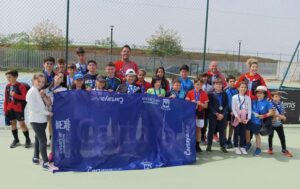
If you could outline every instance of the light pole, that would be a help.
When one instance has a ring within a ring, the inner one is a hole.
[[[240,62],[240,58],[241,44],[242,40],[237,41],[239,42],[239,46],[238,55],[238,64]]]
[[[110,50],[111,62],[112,60],[112,55],[113,41],[113,30],[114,26],[112,25],[110,26],[111,30],[111,35],[110,40],[111,38],[110,43]]]
[[[206,53],[206,49],[207,35],[208,19],[209,4],[209,0],[207,0],[206,9],[206,15],[205,30],[204,45],[203,60],[203,64],[202,71],[203,73],[205,69]]]
[[[68,67],[68,54],[69,38],[69,20],[70,4],[70,0],[67,0],[67,8],[66,23],[66,32],[65,47],[65,54],[66,68]]]

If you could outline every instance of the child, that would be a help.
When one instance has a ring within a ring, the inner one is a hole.
[[[119,78],[115,77],[115,74],[116,70],[115,65],[111,62],[109,62],[106,66],[105,70],[107,75],[106,80],[106,89],[111,92],[116,91],[116,90],[121,83],[121,80]]]
[[[134,70],[132,69],[128,69],[125,74],[125,83],[124,83],[120,85],[119,86],[116,91],[116,92],[121,93],[126,93],[131,94],[136,93],[140,93],[141,91],[140,87],[135,84],[136,76],[136,74]]]
[[[208,109],[203,110],[205,111],[204,126],[201,130],[201,142],[202,144],[206,144],[206,135],[208,123],[208,117],[207,117],[209,112]],[[208,83],[208,74],[206,73],[202,73],[200,76],[200,77],[204,82],[203,87],[202,85],[202,90],[206,92],[207,94],[213,91],[213,87],[209,84]]]
[[[55,75],[53,83],[49,86],[47,92],[47,97],[48,95],[51,99],[52,104],[54,99],[54,94],[60,92],[65,91],[68,89],[62,86],[64,82],[64,74],[60,72],[56,75]]]
[[[209,93],[209,120],[208,141],[208,145],[206,151],[208,152],[212,152],[211,148],[212,144],[213,136],[216,130],[217,129],[219,133],[219,141],[222,153],[228,153],[228,152],[225,147],[225,134],[226,122],[227,118],[226,117],[228,114],[228,100],[226,92],[223,91],[222,88],[223,87],[221,79],[215,79],[213,83],[214,91],[215,92]]]
[[[40,152],[42,157],[43,163],[42,167],[49,170],[54,168],[49,162],[47,155],[47,139],[45,129],[46,131],[48,116],[52,117],[53,113],[47,110],[46,106],[44,102],[43,98],[45,98],[45,95],[42,97],[39,92],[43,87],[45,83],[45,76],[41,73],[39,73],[34,75],[33,80],[33,87],[30,88],[26,97],[26,100],[28,104],[29,116],[29,121],[35,133],[35,140],[34,155],[32,159],[32,163],[38,164],[40,163],[39,154]]]
[[[80,90],[85,90],[86,88],[84,83],[83,76],[80,71],[78,74],[77,72],[74,76],[74,79],[71,89]]]
[[[88,62],[87,69],[88,67],[88,72],[85,76],[84,74],[84,82],[87,90],[91,90],[91,89],[95,88],[95,84],[97,76],[97,72],[96,74],[97,69],[97,65],[96,61],[92,60],[89,60]]]
[[[238,90],[234,88],[236,79],[235,78],[234,76],[230,75],[226,78],[227,85],[228,87],[225,91],[227,95],[228,99],[228,110],[227,121],[225,131],[225,138],[227,135],[227,129],[229,126],[229,131],[226,143],[226,145],[228,149],[233,148],[232,141],[233,129],[232,125],[233,115],[231,106],[232,104],[232,97],[237,94],[238,94]]]
[[[186,99],[187,100],[191,101],[197,104],[196,111],[196,151],[198,152],[202,152],[201,147],[200,149],[201,130],[204,126],[204,108],[205,110],[208,106],[208,103],[209,101],[207,93],[202,90],[202,86],[204,82],[204,81],[199,78],[198,78],[194,80],[194,89],[189,91],[187,94]]]
[[[62,73],[66,76],[68,73],[66,69],[66,67],[65,60],[63,58],[59,58],[57,61],[58,71],[60,73]]]
[[[189,67],[186,65],[182,65],[180,68],[180,73],[181,77],[177,78],[180,80],[182,89],[187,93],[189,91],[193,89],[193,83],[188,77]]]
[[[84,75],[88,72],[87,65],[85,62],[86,60],[85,55],[85,51],[82,47],[78,47],[76,50],[77,57],[78,59],[78,63],[76,63],[76,68],[79,73],[80,71],[82,75]]]
[[[266,99],[267,95],[267,87],[263,86],[258,86],[256,90],[256,94],[257,100],[252,101],[252,107],[251,122],[248,126],[247,130],[246,131],[246,148],[247,152],[249,150],[251,146],[250,139],[250,132],[251,132],[255,135],[256,141],[256,149],[254,153],[255,156],[259,156],[261,153],[261,144],[260,131],[263,119],[273,115],[272,106],[272,104]]]
[[[233,124],[234,128],[234,141],[235,153],[238,154],[247,154],[247,152],[244,146],[245,139],[246,127],[251,118],[251,101],[250,97],[246,95],[247,89],[247,83],[242,81],[239,85],[238,89],[239,93],[233,96],[232,99],[232,106],[231,104],[233,114],[235,118],[232,124]],[[230,83],[229,86],[231,85]]]
[[[170,90],[170,85],[169,81],[165,78],[165,71],[164,67],[158,67],[156,70],[156,72],[154,78],[156,77],[160,77],[162,80],[162,84],[161,84],[163,89],[167,92],[171,91]],[[151,84],[152,86],[154,85],[154,81],[152,80]]]
[[[74,77],[75,72],[76,74],[76,65],[72,63],[73,64],[68,65],[68,70],[67,68],[68,74],[66,77],[67,83],[67,88],[70,89],[71,89],[71,87],[73,83]]]
[[[272,93],[272,99],[273,110],[275,111],[275,115],[273,116],[272,125],[273,131],[274,131],[278,132],[277,133],[281,143],[282,151],[283,155],[287,157],[293,157],[293,155],[287,150],[286,145],[285,135],[283,126],[282,121],[286,121],[286,116],[284,115],[285,113],[283,105],[281,101],[281,93],[280,91],[276,91]],[[273,154],[273,147],[272,143],[273,141],[274,132],[269,136],[268,140],[269,148],[269,149],[267,153],[269,154]]]
[[[106,86],[106,77],[104,76],[98,75],[96,79],[96,85],[94,89],[96,91],[105,91],[107,87]]]
[[[173,83],[172,90],[166,95],[170,98],[179,99],[185,99],[185,95],[186,95],[185,91],[181,88],[181,83],[178,79],[174,79],[172,83]]]
[[[136,83],[141,89],[141,93],[146,93],[148,89],[152,87],[150,83],[146,81],[145,82],[146,71],[142,69],[141,68],[138,72],[137,78],[138,78],[137,82]]]
[[[147,90],[147,94],[155,95],[156,96],[161,97],[165,97],[166,93],[165,89],[161,88],[162,83],[161,85],[162,79],[159,77],[155,77],[157,78],[153,78],[152,80],[154,84],[153,83],[153,88],[151,88]]]
[[[44,59],[44,67],[43,74],[45,75],[46,79],[46,84],[45,84],[43,89],[45,89],[49,87],[49,86],[53,81],[55,74],[53,70],[54,64],[55,64],[55,60],[54,58],[49,56]]]
[[[20,83],[17,81],[18,75],[18,71],[14,70],[5,73],[8,83],[6,86],[5,90],[4,101],[4,109],[5,117],[7,117],[10,121],[12,134],[14,138],[13,142],[11,143],[10,148],[14,148],[18,146],[20,141],[19,142],[18,133],[17,122],[18,122],[21,128],[26,139],[25,146],[25,148],[30,148],[31,146],[31,141],[29,136],[29,132],[24,120],[24,111],[26,103],[25,99],[26,97],[27,90],[25,84]]]

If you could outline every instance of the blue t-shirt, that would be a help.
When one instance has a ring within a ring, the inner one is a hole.
[[[173,89],[169,92],[168,96],[175,95],[176,97],[176,99],[185,99],[186,92],[185,94],[185,92],[182,88],[177,94]]]
[[[269,111],[269,110],[273,108],[273,107],[272,103],[268,101],[265,99],[261,100],[254,100],[252,103],[252,109],[251,122],[257,125],[261,125],[262,123],[262,119],[259,119],[257,116],[256,118],[257,113],[259,115],[267,114]]]
[[[179,79],[181,83],[181,87],[185,92],[186,93],[191,90],[192,90],[194,86],[193,87],[193,82],[188,78],[184,80],[183,78],[182,80],[182,77],[177,78]]]
[[[229,111],[232,112],[232,97],[237,94],[238,94],[238,90],[234,88],[227,88],[226,91],[227,96],[228,100],[228,103]]]

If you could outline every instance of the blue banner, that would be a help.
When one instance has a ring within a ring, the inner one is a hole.
[[[92,172],[118,170],[147,169],[162,167],[191,164],[196,161],[195,142],[195,104],[182,100],[162,98],[144,94],[135,94],[131,95],[94,91],[89,92],[85,91],[77,91],[73,90],[55,94],[53,109],[54,114],[53,121],[54,159],[54,164],[59,167],[59,171],[77,171]]]

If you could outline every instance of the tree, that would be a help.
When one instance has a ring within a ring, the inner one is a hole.
[[[110,47],[111,45],[111,38],[109,37],[104,38],[106,39],[96,40],[97,44],[98,44],[104,47]],[[112,46],[115,47],[117,47],[117,43],[113,40],[112,42]]]
[[[28,48],[28,46],[30,42],[30,38],[28,34],[24,32],[20,32],[22,33],[14,33],[7,35],[0,35],[0,45],[3,46],[10,46],[14,48]]]
[[[32,41],[39,49],[43,49],[43,50],[47,49],[51,49],[58,48],[64,46],[65,39],[62,34],[62,30],[56,25],[54,23],[47,19],[48,20],[45,20],[35,26],[30,34]]]
[[[148,52],[152,55],[156,55],[160,57],[171,56],[177,55],[181,53],[183,50],[183,48],[181,44],[181,38],[177,32],[171,29],[166,29],[162,26],[159,26],[158,30],[151,37],[147,42],[149,46],[148,48]]]

